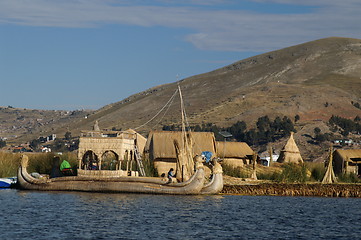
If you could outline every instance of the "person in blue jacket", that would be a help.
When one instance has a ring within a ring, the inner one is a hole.
[[[174,170],[175,169],[171,168],[170,169],[168,172],[168,182],[170,182],[170,184],[173,180],[173,178],[175,178]]]

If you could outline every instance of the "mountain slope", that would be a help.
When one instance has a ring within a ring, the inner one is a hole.
[[[353,106],[351,102],[360,102],[361,90],[361,40],[342,38],[327,38],[263,54],[243,60],[208,73],[198,75],[179,81],[184,97],[190,124],[198,124],[211,122],[221,126],[228,126],[241,119],[251,124],[260,116],[267,115],[271,117],[286,115],[292,117],[298,114],[302,120],[327,120],[333,114],[351,118],[361,114],[361,110]],[[177,88],[177,82],[152,88],[116,103],[105,106],[86,119],[73,126],[75,132],[83,128],[89,129],[95,120],[99,121],[101,128],[134,128],[141,125],[151,118],[168,100]],[[180,118],[178,105],[180,100],[176,99],[173,106],[158,124],[159,118],[139,130],[145,132],[152,128],[160,129],[163,124],[179,123]]]

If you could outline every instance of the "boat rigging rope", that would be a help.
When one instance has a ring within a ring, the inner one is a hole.
[[[156,118],[166,107],[170,102],[173,102],[173,100],[176,95],[178,91],[178,89],[176,89],[176,91],[174,93],[168,101],[154,116],[149,120],[145,123],[133,129],[136,130],[146,125]]]
[[[175,97],[175,93],[171,98],[171,101],[168,105],[168,107],[165,111],[163,115],[158,122],[153,125],[152,129],[154,129],[156,125],[158,125],[162,120],[169,110],[173,103]],[[177,92],[178,91],[174,92],[177,93]]]

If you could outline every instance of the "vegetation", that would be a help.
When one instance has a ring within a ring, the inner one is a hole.
[[[16,176],[17,174],[17,168],[19,167],[20,159],[21,154],[8,153],[4,152],[0,152],[0,177],[9,177]]]
[[[6,141],[2,140],[0,140],[0,148],[2,148],[6,146]]]
[[[26,155],[29,157],[29,161],[28,172],[37,172],[43,174],[50,174],[51,172],[52,165],[55,154],[51,153],[32,153]],[[12,153],[0,152],[0,177],[9,177],[17,175],[17,170],[20,164],[21,154],[17,153]],[[70,163],[74,170],[76,170],[78,165],[77,158],[75,153],[65,153],[60,156],[61,160],[65,159]]]
[[[326,141],[330,141],[334,138],[334,134],[332,133],[324,133],[324,134],[322,133],[320,128],[316,127],[315,129],[314,127],[314,132],[315,136],[314,139],[316,142],[317,143],[321,143]]]
[[[317,178],[317,181],[322,181],[323,176],[326,169],[319,164],[310,164],[312,165],[304,164],[286,163],[281,165],[281,172],[275,168],[264,167],[264,169],[257,168],[257,178],[260,180],[269,180],[277,182],[288,183],[304,183],[310,179],[310,174],[313,178]],[[249,166],[243,167],[234,167],[227,165],[222,165],[224,174],[232,177],[243,178],[249,178],[251,174],[252,170]],[[311,168],[313,172],[314,176],[311,175],[309,168]]]
[[[295,120],[295,123],[299,121],[300,120],[300,116],[298,115],[299,114],[295,115],[294,122]]]
[[[252,128],[248,130],[246,123],[243,121],[239,121],[229,127],[225,128],[220,128],[212,123],[204,124],[201,126],[198,125],[191,127],[192,130],[198,132],[214,132],[217,141],[224,140],[220,132],[222,131],[226,131],[232,134],[234,139],[238,141],[245,142],[250,145],[261,145],[266,144],[269,142],[273,142],[279,139],[289,135],[291,131],[296,132],[296,131],[292,122],[286,115],[281,119],[280,117],[276,117],[272,122],[267,115],[262,117],[260,117],[256,123],[256,128]],[[163,126],[163,130],[174,131],[179,131],[181,126],[171,125],[169,126]]]
[[[361,109],[361,105],[357,102],[352,102],[354,101],[351,102],[353,106],[359,109]]]
[[[143,162],[144,170],[147,177],[158,177],[158,171],[157,173],[155,166],[154,168],[154,164],[148,159],[145,159]]]
[[[307,173],[308,171],[305,164],[301,164],[301,165],[293,163],[287,163],[282,165],[283,170],[282,170],[281,174],[278,175],[276,179],[276,181],[280,182],[293,183],[297,182],[300,183],[305,183],[308,179]]]
[[[345,174],[340,174],[336,177],[338,177],[338,181],[340,182],[349,183],[361,183],[361,179],[357,177],[357,175],[353,173],[343,173]]]
[[[332,129],[333,128],[338,129],[338,127],[340,132],[343,136],[347,137],[349,134],[350,133],[361,133],[361,125],[359,119],[361,118],[357,116],[354,120],[347,119],[342,117],[336,116],[333,115],[329,120],[329,123]]]
[[[225,174],[232,177],[241,178],[249,178],[249,173],[244,170],[246,169],[239,167],[235,167],[225,164],[222,165],[224,175]]]
[[[324,163],[323,163],[305,162],[305,164],[307,168],[311,173],[311,181],[316,181],[320,182],[322,181],[326,171],[326,167],[325,167]]]

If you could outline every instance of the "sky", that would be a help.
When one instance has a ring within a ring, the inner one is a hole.
[[[0,0],[0,106],[33,109],[62,110],[97,109],[152,87],[214,70],[243,59],[263,53],[331,36],[354,38],[361,38],[361,0],[355,0],[180,0]]]

